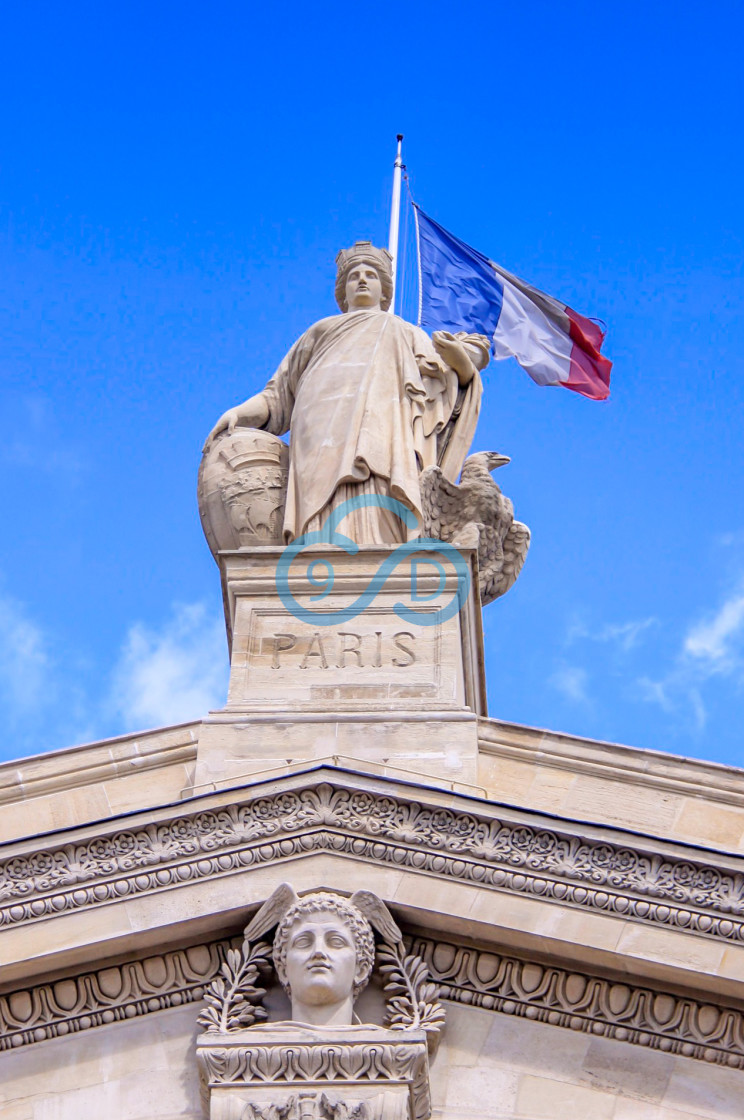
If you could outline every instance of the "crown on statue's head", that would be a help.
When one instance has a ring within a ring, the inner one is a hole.
[[[391,304],[393,289],[392,270],[393,258],[387,249],[375,247],[370,241],[358,241],[349,249],[340,251],[336,257],[337,275],[335,290],[335,298],[342,311],[346,312],[348,308],[345,291],[347,277],[352,268],[360,263],[366,263],[372,265],[379,275],[382,287],[381,309],[387,310]]]

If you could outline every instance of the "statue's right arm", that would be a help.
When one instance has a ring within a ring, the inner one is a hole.
[[[295,388],[312,354],[316,328],[310,328],[294,345],[284,359],[264,390],[224,413],[210,433],[204,447],[205,451],[222,432],[230,434],[239,426],[270,431],[274,435],[280,436],[289,430],[294,403]]]

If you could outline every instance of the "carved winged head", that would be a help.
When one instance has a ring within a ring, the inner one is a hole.
[[[374,963],[374,938],[371,925],[356,906],[340,896],[326,892],[316,892],[298,901],[287,910],[278,925],[273,944],[273,960],[280,982],[291,997],[291,990],[287,973],[287,953],[293,933],[305,922],[317,916],[331,916],[347,930],[353,943],[356,956],[356,964],[352,998],[356,999],[368,982]]]
[[[347,279],[351,270],[361,264],[369,265],[377,272],[382,288],[381,309],[387,311],[391,304],[393,293],[392,257],[386,249],[377,248],[368,241],[358,241],[349,250],[341,250],[336,258],[337,274],[335,289],[335,297],[338,305],[344,314],[349,310],[346,292]]]

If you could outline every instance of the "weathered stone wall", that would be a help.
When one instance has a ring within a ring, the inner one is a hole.
[[[0,1055],[0,1095],[2,1120],[171,1120],[202,1117],[194,1049],[197,1032],[195,1007],[189,1004],[130,1021],[119,1022]]]
[[[744,852],[744,771],[732,767],[597,741],[482,718],[478,722],[477,788],[459,783],[455,774],[443,774],[443,783],[463,792],[474,792],[501,803],[627,829],[731,852]],[[0,764],[0,840],[5,841],[115,817],[121,813],[178,802],[184,794],[205,793],[212,785],[194,787],[197,754],[204,725],[199,721]],[[391,763],[390,776],[400,777],[403,770],[414,773],[421,742],[431,747],[427,722],[410,722],[412,748],[396,758],[391,727],[383,721],[375,725],[374,738],[380,742],[377,753],[358,750],[359,725],[347,714],[345,723],[334,730],[332,751],[344,755],[337,764],[374,773],[386,772],[383,757]],[[297,728],[287,723],[283,731],[293,748],[280,753],[279,762],[297,754]],[[282,772],[273,759],[271,777]]]
[[[686,1058],[636,1048],[617,1041],[558,1029],[542,1023],[500,1015],[478,1009],[447,1004],[448,1021],[444,1039],[432,1067],[434,1116],[443,1120],[635,1120],[701,1120],[705,1118],[728,1120],[741,1116],[744,1097],[744,1074],[720,1067],[710,1068]]]
[[[432,1065],[434,1120],[704,1120],[734,1120],[742,1115],[743,1073],[616,1041],[448,1002],[445,1035]],[[26,1047],[0,1056],[0,1096],[4,1120],[201,1120],[202,1114],[194,1053],[196,1009],[193,1004]]]

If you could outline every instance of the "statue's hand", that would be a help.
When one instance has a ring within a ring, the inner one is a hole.
[[[256,428],[263,428],[269,419],[269,409],[262,395],[258,394],[257,396],[250,398],[242,404],[226,411],[213,428],[204,445],[203,451],[206,452],[216,438],[225,431],[230,436],[238,425]]]
[[[209,434],[203,448],[203,452],[206,452],[218,436],[225,430],[229,435],[233,432],[239,421],[239,409],[236,407],[225,412],[215,425]]]
[[[436,350],[445,363],[457,373],[460,385],[464,386],[470,383],[475,374],[475,367],[467,351],[460,340],[448,331],[438,331],[433,333],[432,340]]]

